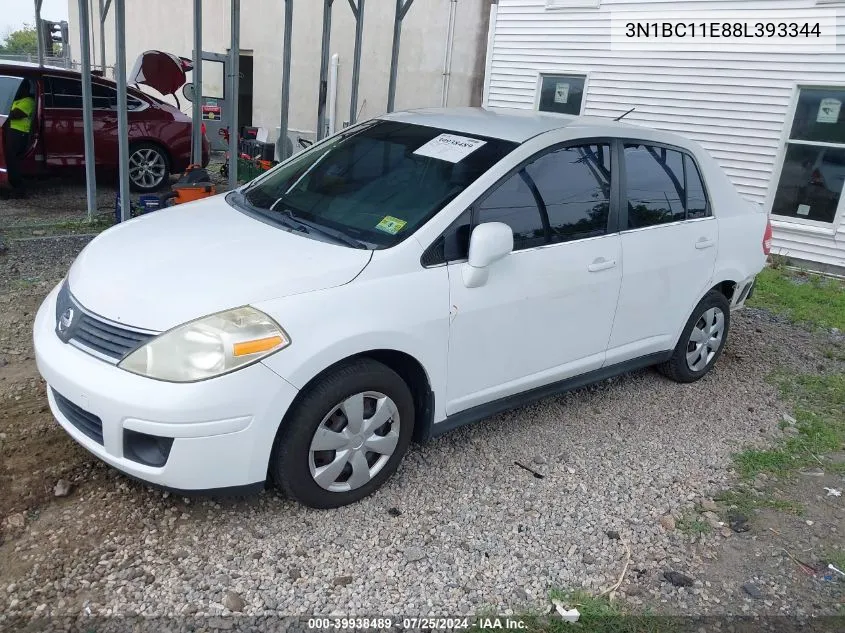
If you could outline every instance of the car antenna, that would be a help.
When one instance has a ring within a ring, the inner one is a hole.
[[[631,109],[624,113],[614,119],[614,121],[619,121],[626,116],[635,110],[635,107],[632,107]]]

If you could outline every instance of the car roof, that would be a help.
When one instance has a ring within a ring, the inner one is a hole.
[[[0,59],[0,72],[28,70],[50,71],[52,73],[59,73],[71,75],[80,75],[79,71],[62,67],[50,65],[39,66],[37,63],[11,60],[4,60]]]
[[[688,140],[675,134],[601,117],[552,114],[543,113],[532,110],[499,108],[458,107],[454,108],[424,108],[391,113],[381,116],[382,119],[406,122],[430,127],[522,143],[538,135],[555,130],[581,128],[590,136],[631,137],[683,146],[689,146]]]

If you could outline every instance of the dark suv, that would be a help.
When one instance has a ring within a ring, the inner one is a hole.
[[[81,74],[75,71],[24,63],[0,62],[0,141],[8,125],[5,121],[12,101],[22,82],[29,82],[30,92],[36,99],[36,111],[28,147],[21,161],[21,175],[25,177],[45,175],[67,170],[79,170],[85,166]],[[133,87],[128,87],[129,151],[129,172],[132,189],[142,192],[155,191],[167,184],[170,174],[183,172],[191,163],[191,119],[175,107]],[[98,171],[117,173],[119,161],[118,142],[117,90],[115,82],[95,76],[92,80],[95,158]],[[6,186],[5,143],[0,142],[0,187]],[[203,166],[207,165],[209,158],[209,143],[203,134]],[[155,82],[148,77],[145,83],[155,87]]]

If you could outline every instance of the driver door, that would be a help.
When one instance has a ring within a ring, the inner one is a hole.
[[[513,229],[515,251],[489,266],[486,283],[478,287],[466,287],[462,273],[463,261],[448,264],[450,291],[450,324],[446,415],[601,368],[604,361],[621,283],[621,243],[616,227],[617,194],[612,143],[605,141],[581,142],[552,149],[534,158],[486,194],[472,209],[472,227],[487,222],[503,222]]]

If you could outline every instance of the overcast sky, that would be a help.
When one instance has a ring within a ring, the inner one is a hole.
[[[9,31],[20,29],[25,23],[34,24],[34,0],[0,0],[3,7],[0,11],[0,39],[5,37]],[[68,0],[43,0],[41,14],[42,18],[54,21],[68,20]]]

